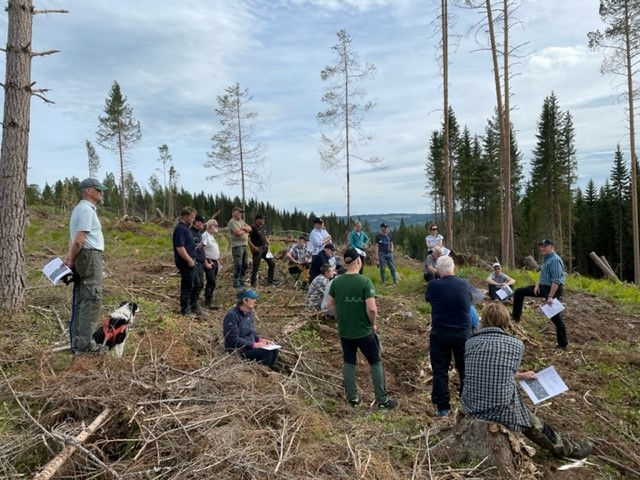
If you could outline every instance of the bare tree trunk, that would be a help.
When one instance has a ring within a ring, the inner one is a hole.
[[[443,161],[445,188],[445,236],[447,244],[451,249],[454,245],[453,230],[454,207],[452,182],[453,184],[449,144],[449,114],[448,91],[448,9],[447,0],[441,0],[441,6],[443,65],[443,106],[444,110],[443,147]]]
[[[627,75],[627,90],[629,123],[631,167],[631,196],[632,218],[633,255],[634,267],[634,281],[636,285],[640,285],[640,239],[638,214],[637,169],[637,161],[635,145],[635,124],[633,78],[631,51],[631,43],[629,21],[628,1],[625,1],[625,47]]]
[[[504,225],[506,230],[504,237],[507,245],[505,250],[507,255],[504,260],[510,268],[515,268],[515,253],[512,208],[511,175],[511,142],[510,135],[511,131],[510,116],[509,55],[509,44],[508,40],[509,29],[508,0],[503,0],[504,42],[503,62],[504,88],[504,118],[502,126],[504,130],[501,133],[501,138],[504,137],[504,141],[500,144],[504,150],[502,157],[503,166],[504,202],[504,210],[503,214],[505,218]]]
[[[19,310],[24,305],[25,279],[25,262],[24,249],[26,208],[25,203],[28,156],[28,145],[30,125],[32,16],[33,10],[32,0],[9,0],[7,7],[8,17],[8,28],[6,52],[6,71],[4,87],[5,91],[2,143],[0,155],[0,242],[0,311],[9,312]]]

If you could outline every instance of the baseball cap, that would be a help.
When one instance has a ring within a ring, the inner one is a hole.
[[[355,248],[350,248],[345,251],[345,252],[343,257],[346,264],[349,264],[356,260],[356,259],[360,257],[359,253],[358,252]]]
[[[93,178],[86,178],[80,183],[79,190],[83,190],[87,188],[93,188],[100,191],[103,191],[108,189],[105,185],[101,184],[97,179]]]
[[[493,263],[492,267],[494,268],[497,267],[501,267],[500,263],[498,262],[494,262],[496,263]]]
[[[256,292],[250,289],[246,289],[241,291],[237,293],[237,297],[239,301],[240,300],[246,298],[256,299],[259,298],[259,294]]]
[[[255,220],[261,219],[265,219],[265,216],[263,214],[259,213],[257,214],[256,214],[254,218],[255,218]]]
[[[321,218],[317,217],[315,218],[313,223],[316,224],[324,224],[323,220]]]
[[[389,225],[383,222],[383,223],[380,224],[380,228],[385,228],[389,227]]]
[[[552,240],[548,239],[543,239],[538,243],[539,247],[541,245],[549,246],[549,245],[553,246],[554,244]]]
[[[199,221],[204,223],[205,222],[205,218],[201,214],[197,214],[195,217],[194,221]]]
[[[325,244],[323,248],[327,248],[335,251],[335,248],[333,244],[332,243],[329,243]]]
[[[234,208],[233,206],[232,212],[238,211],[243,212],[245,212],[245,210],[240,207],[236,206]]]

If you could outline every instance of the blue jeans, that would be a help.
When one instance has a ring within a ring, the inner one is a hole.
[[[381,280],[383,283],[386,281],[385,272],[385,261],[388,266],[391,274],[392,280],[395,285],[396,281],[396,272],[392,253],[379,253],[379,263]]]
[[[460,381],[459,395],[462,394],[465,372],[464,356],[466,339],[471,335],[470,329],[442,328],[435,328],[431,330],[429,347],[430,359],[433,373],[432,388],[432,402],[436,405],[438,410],[450,409],[449,378],[449,370],[452,354],[455,362],[455,367],[458,372]]]

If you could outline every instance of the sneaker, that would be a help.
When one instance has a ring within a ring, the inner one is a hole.
[[[89,350],[81,351],[74,351],[74,354],[77,355],[87,354],[94,355],[102,355],[106,354],[109,350],[109,348],[107,345],[99,344],[94,344]]]
[[[358,406],[362,405],[362,400],[359,398],[355,399],[349,400],[349,403],[351,407],[360,407]]]
[[[571,452],[566,455],[568,457],[574,459],[581,459],[585,458],[593,452],[593,444],[588,441],[583,441],[579,442],[573,442],[573,447]]]
[[[450,410],[445,408],[446,409],[438,409],[436,412],[437,416],[441,417],[445,417],[449,415]]]
[[[207,306],[208,309],[213,310],[219,310],[221,307],[217,305],[211,304]]]
[[[398,405],[398,401],[397,401],[393,399],[388,399],[386,402],[378,404],[378,409],[381,410],[390,410],[396,408]]]

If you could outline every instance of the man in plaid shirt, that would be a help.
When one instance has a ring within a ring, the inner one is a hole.
[[[485,305],[482,314],[482,327],[479,332],[467,340],[465,348],[465,381],[461,399],[464,410],[471,416],[485,421],[498,423],[513,431],[521,432],[532,441],[555,456],[583,459],[592,452],[593,446],[589,441],[576,442],[560,437],[548,423],[534,415],[525,405],[518,391],[516,381],[535,378],[535,372],[519,370],[524,351],[524,345],[522,341],[504,332],[509,323],[509,313],[501,303],[496,301]]]

